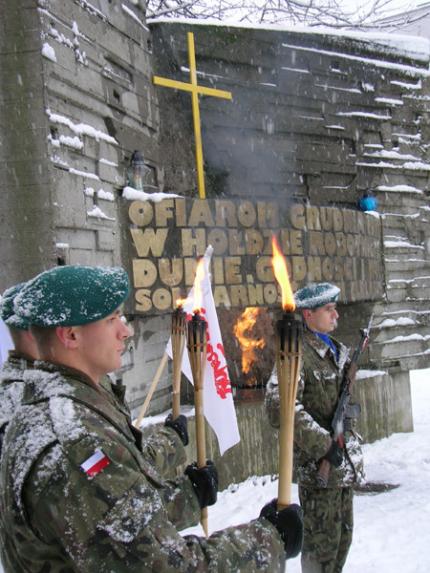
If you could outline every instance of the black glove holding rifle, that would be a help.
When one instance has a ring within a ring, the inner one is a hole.
[[[339,467],[343,460],[343,453],[345,445],[345,415],[351,399],[352,389],[358,368],[358,362],[360,357],[368,345],[373,315],[370,318],[367,328],[360,330],[361,336],[360,341],[355,350],[348,368],[344,373],[342,383],[341,392],[332,422],[332,443],[330,448],[324,457],[320,460],[317,478],[317,482],[320,487],[327,487],[331,465]]]

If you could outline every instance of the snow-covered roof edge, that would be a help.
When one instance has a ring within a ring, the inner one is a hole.
[[[319,35],[342,39],[351,39],[363,43],[363,47],[390,55],[402,56],[425,63],[430,62],[430,39],[416,36],[378,32],[367,32],[343,30],[336,30],[326,27],[313,27],[242,23],[227,20],[221,21],[213,19],[162,18],[148,19],[148,25],[159,24],[184,24],[192,26],[204,26],[264,30],[278,32],[287,32],[295,34]]]

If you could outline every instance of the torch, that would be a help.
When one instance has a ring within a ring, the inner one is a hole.
[[[196,270],[196,279],[194,285],[194,304],[193,315],[187,324],[187,347],[194,385],[195,418],[196,428],[197,458],[197,466],[201,468],[206,466],[206,445],[205,430],[204,407],[204,377],[206,362],[207,340],[207,323],[201,315],[201,301],[202,295],[200,286],[204,271],[204,259],[201,259]],[[208,509],[206,507],[201,510],[201,517],[200,521],[206,536],[208,536]]]
[[[272,237],[272,262],[275,278],[281,287],[283,315],[276,325],[276,359],[280,407],[279,458],[278,509],[283,509],[291,503],[291,489],[293,470],[293,452],[295,404],[302,359],[302,336],[303,328],[301,318],[294,314],[295,307],[294,298],[288,276],[286,263],[275,237]]]
[[[171,331],[172,356],[173,368],[172,395],[172,420],[176,419],[180,414],[180,390],[181,382],[182,360],[185,342],[186,326],[186,314],[182,306],[183,300],[177,300],[177,307],[172,314]]]

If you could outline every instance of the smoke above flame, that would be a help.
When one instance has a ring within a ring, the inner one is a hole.
[[[247,307],[239,317],[233,328],[234,334],[239,343],[242,353],[241,364],[243,373],[247,373],[251,370],[252,366],[256,359],[255,350],[264,348],[266,344],[264,338],[256,339],[252,337],[250,332],[255,324],[260,310],[258,307]]]
[[[291,312],[295,310],[295,304],[294,297],[289,279],[287,267],[285,259],[281,251],[275,236],[272,236],[272,265],[275,277],[281,288],[282,298],[282,307],[284,311]]]
[[[203,256],[197,264],[195,277],[194,284],[193,309],[193,313],[197,313],[201,311],[203,298],[202,285],[203,280],[205,275],[205,262]]]

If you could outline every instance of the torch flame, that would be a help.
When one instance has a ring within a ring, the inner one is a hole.
[[[180,308],[182,309],[188,301],[188,298],[183,298],[179,297],[175,302],[175,308],[179,309]]]
[[[275,236],[272,236],[272,264],[275,277],[281,288],[282,298],[282,307],[285,311],[290,312],[294,311],[295,307],[294,297],[288,275],[288,273],[285,259],[281,251]]]
[[[246,375],[251,369],[252,365],[256,359],[255,349],[260,349],[264,348],[266,343],[263,338],[257,339],[250,337],[250,332],[255,324],[259,313],[260,309],[256,307],[247,307],[243,313],[240,316],[233,329],[234,334],[238,340],[242,351],[242,370]]]
[[[205,262],[203,256],[197,264],[195,277],[194,284],[193,311],[195,313],[201,312],[203,296],[202,289],[202,283],[204,278],[205,272]]]

